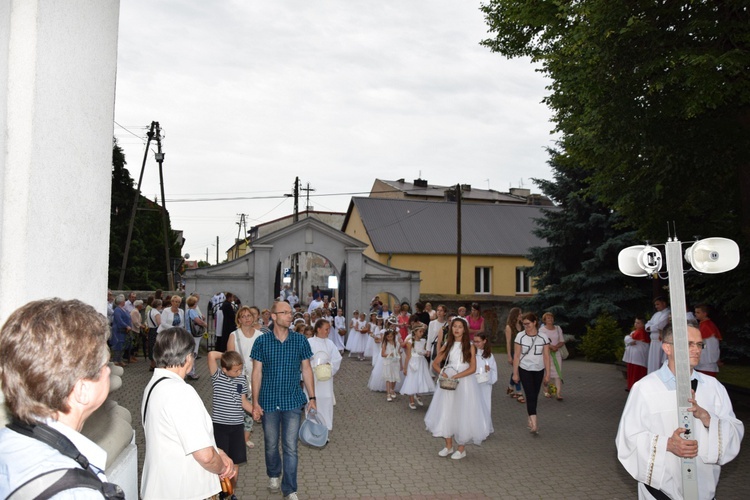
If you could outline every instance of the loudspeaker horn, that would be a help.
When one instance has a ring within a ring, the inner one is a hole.
[[[696,271],[707,274],[716,274],[725,272],[733,269],[738,266],[740,259],[739,248],[736,242],[729,239],[718,237],[714,237],[697,241],[685,251],[685,258]]]
[[[622,250],[618,255],[618,266],[620,271],[627,276],[636,277],[645,277],[659,271],[662,266],[662,256],[660,251],[652,246],[644,245],[635,245]]]

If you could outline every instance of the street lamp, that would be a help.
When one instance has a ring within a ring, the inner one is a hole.
[[[675,376],[677,384],[676,392],[678,413],[678,427],[684,427],[690,433],[693,428],[693,413],[688,411],[687,401],[691,398],[690,372],[687,330],[686,302],[684,288],[682,243],[675,237],[669,237],[665,245],[665,254],[672,307],[673,344],[675,355]],[[722,273],[738,267],[740,259],[738,246],[734,241],[724,238],[707,238],[693,243],[684,253],[685,259],[695,271],[708,274]],[[618,268],[624,275],[636,277],[657,277],[662,267],[662,252],[657,248],[648,244],[628,247],[618,254]],[[683,494],[685,500],[698,500],[696,458],[681,458]]]

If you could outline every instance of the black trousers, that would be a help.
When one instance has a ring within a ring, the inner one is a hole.
[[[528,415],[537,415],[537,402],[540,390],[544,377],[544,370],[538,371],[528,371],[519,367],[519,377],[524,390]]]

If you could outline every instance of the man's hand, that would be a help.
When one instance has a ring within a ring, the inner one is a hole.
[[[700,420],[704,427],[708,428],[710,424],[710,414],[704,409],[698,405],[695,399],[695,391],[691,391],[692,397],[687,400],[694,406],[689,407],[687,411],[692,412],[694,417],[699,420]]]
[[[259,404],[254,404],[253,407],[252,416],[254,420],[259,422],[264,413],[262,408],[261,408]]]
[[[693,440],[684,439],[681,435],[686,432],[686,428],[677,428],[667,442],[667,451],[679,457],[686,458],[693,458],[697,456],[698,452],[698,445],[697,441]]]
[[[308,403],[308,411],[311,409],[317,410],[316,400],[309,400]]]

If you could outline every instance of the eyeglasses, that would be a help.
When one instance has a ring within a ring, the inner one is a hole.
[[[706,345],[702,342],[695,342],[689,341],[688,343],[688,347],[691,348],[697,348],[701,350],[705,349]],[[673,342],[663,342],[663,344],[674,345]]]
[[[277,311],[272,314],[280,315],[282,314],[285,315],[291,315],[292,313],[292,311],[290,310],[288,311]]]

